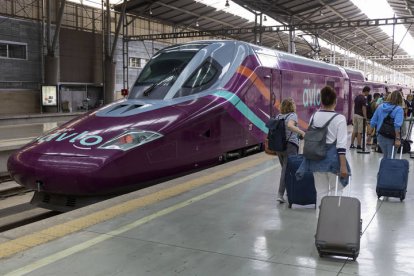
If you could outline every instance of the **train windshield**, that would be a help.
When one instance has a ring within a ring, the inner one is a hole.
[[[152,58],[144,68],[137,80],[128,98],[131,99],[164,99],[169,90],[175,82],[182,71],[185,67],[200,49],[204,48],[208,44],[192,44],[190,45],[180,45],[167,48],[161,51]]]

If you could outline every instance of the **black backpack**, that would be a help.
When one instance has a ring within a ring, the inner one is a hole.
[[[391,117],[391,114],[393,111],[397,106],[394,106],[393,108],[387,115],[384,119],[380,128],[378,131],[378,133],[385,137],[392,139],[395,139],[395,135],[394,118]]]
[[[286,150],[287,146],[286,132],[285,119],[286,118],[281,118],[278,116],[274,118],[271,118],[266,124],[267,129],[268,127],[268,148],[273,151],[281,152]],[[285,117],[288,118],[288,116]]]

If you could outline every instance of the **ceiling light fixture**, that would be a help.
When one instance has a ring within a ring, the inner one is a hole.
[[[199,23],[200,22],[196,21],[195,26],[198,27],[199,27]]]
[[[149,13],[151,16],[152,14],[152,10],[150,6]]]
[[[320,16],[323,16],[324,15],[322,9],[320,12]]]
[[[229,2],[229,0],[226,0],[225,8],[226,6],[226,8],[230,7]]]
[[[265,14],[264,17],[264,21],[267,21],[267,18]]]

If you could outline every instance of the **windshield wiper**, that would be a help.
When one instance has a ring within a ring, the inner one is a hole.
[[[181,72],[180,68],[176,68],[176,67],[168,73],[166,78],[158,82],[153,84],[144,91],[143,94],[145,96],[149,96],[149,94],[153,91],[155,87],[159,86],[162,84],[167,82],[167,83],[171,82],[174,78],[176,76]]]
[[[174,76],[168,76],[168,77],[158,82],[153,84],[143,92],[144,97],[145,96],[149,96],[149,94],[153,91],[155,87],[160,86],[161,84],[170,82]]]

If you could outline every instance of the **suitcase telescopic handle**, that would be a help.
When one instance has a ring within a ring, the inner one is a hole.
[[[348,181],[348,185],[346,186],[349,186],[348,193],[349,198],[351,195],[351,175],[349,175],[348,178],[349,178]],[[338,189],[339,175],[337,175],[336,178],[335,192],[335,196],[337,196]],[[346,188],[345,186],[344,190]]]
[[[393,144],[392,150],[391,159],[394,159],[394,155],[395,147]],[[400,148],[401,146],[400,155],[400,159],[402,159],[403,149],[401,145]]]

